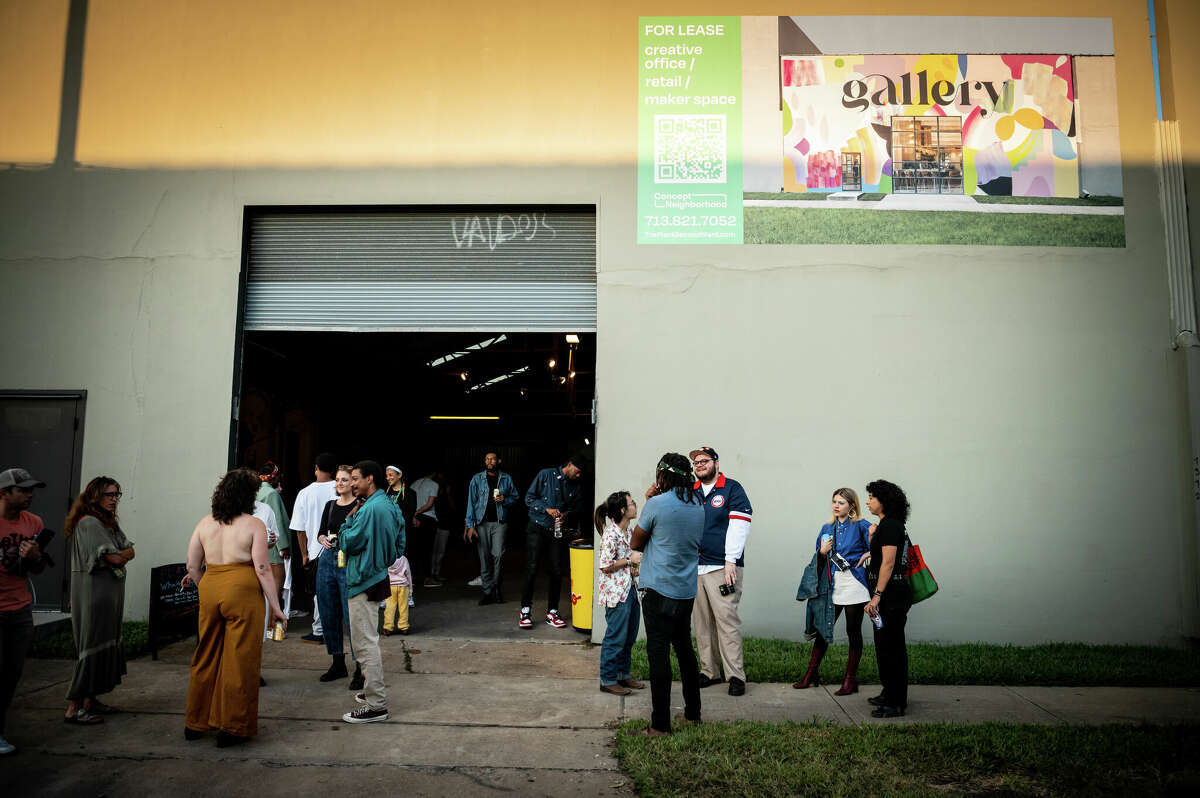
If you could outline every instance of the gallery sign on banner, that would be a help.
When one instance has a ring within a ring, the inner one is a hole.
[[[639,21],[638,208],[638,243],[743,243],[742,116],[741,17],[641,17]]]

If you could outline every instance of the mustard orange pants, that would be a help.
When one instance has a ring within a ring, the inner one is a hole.
[[[221,565],[209,565],[199,583],[199,619],[198,642],[191,666],[185,725],[190,729],[201,731],[214,728],[239,736],[254,736],[257,732],[258,701],[263,641],[264,607],[262,590],[250,563]]]

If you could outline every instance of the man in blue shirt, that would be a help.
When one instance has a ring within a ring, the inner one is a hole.
[[[583,460],[574,455],[561,466],[544,469],[538,473],[526,494],[525,500],[529,510],[529,522],[527,528],[527,568],[519,620],[520,629],[532,628],[531,608],[535,581],[541,559],[545,557],[547,563],[549,590],[546,623],[555,628],[564,628],[567,624],[557,615],[562,578],[562,565],[569,538],[565,530],[577,525],[580,506],[580,487],[578,482],[583,471]]]
[[[504,603],[500,590],[501,578],[501,564],[507,528],[507,508],[517,501],[518,493],[514,482],[509,474],[499,469],[501,459],[496,452],[489,452],[484,456],[485,470],[474,475],[468,488],[464,541],[476,540],[480,561],[483,596],[478,602],[480,606],[495,603]]]

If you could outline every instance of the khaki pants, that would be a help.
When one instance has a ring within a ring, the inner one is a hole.
[[[355,659],[362,668],[365,678],[363,693],[367,703],[373,709],[387,707],[386,689],[384,684],[381,653],[379,643],[378,620],[378,601],[370,601],[365,591],[349,598],[350,623]]]
[[[409,630],[409,607],[408,603],[410,586],[390,585],[390,595],[386,602],[384,610],[384,630],[390,632],[396,629]]]
[[[721,677],[722,668],[726,679],[737,678],[745,682],[742,645],[741,625],[738,609],[744,586],[743,577],[744,568],[737,567],[736,591],[730,596],[721,595],[719,588],[725,583],[723,568],[698,576],[697,594],[693,610],[693,625],[699,657],[701,674],[713,678]]]

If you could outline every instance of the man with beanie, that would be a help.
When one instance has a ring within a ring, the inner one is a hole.
[[[557,609],[561,590],[563,562],[570,536],[563,530],[577,526],[581,494],[578,482],[583,471],[583,459],[575,455],[560,466],[543,469],[536,475],[524,498],[529,509],[529,521],[527,527],[527,567],[518,625],[523,629],[532,629],[531,608],[535,583],[540,563],[544,556],[547,566],[549,587],[546,623],[555,628],[563,628],[568,624],[559,617]]]
[[[722,669],[729,682],[728,694],[739,697],[745,693],[741,625],[738,609],[743,587],[744,551],[752,517],[752,507],[741,484],[720,472],[717,451],[705,445],[689,453],[697,480],[693,486],[705,509],[705,528],[699,555],[697,594],[693,610],[693,624],[700,663],[700,684],[702,688],[723,682]]]

